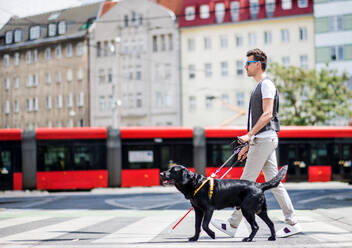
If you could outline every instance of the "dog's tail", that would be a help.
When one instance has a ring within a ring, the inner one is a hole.
[[[288,165],[284,165],[279,172],[274,178],[267,182],[263,183],[259,186],[263,191],[273,188],[277,187],[282,180],[285,176],[287,172],[288,168]]]

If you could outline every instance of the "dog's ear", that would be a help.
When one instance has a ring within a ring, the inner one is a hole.
[[[182,184],[186,184],[189,183],[192,178],[192,174],[193,174],[192,172],[185,168],[185,169],[182,170],[182,177],[181,182]]]

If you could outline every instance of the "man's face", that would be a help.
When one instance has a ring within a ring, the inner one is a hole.
[[[261,67],[260,62],[251,62],[247,65],[246,63],[245,68],[247,72],[247,76],[251,77],[256,75],[258,70],[258,63]],[[252,55],[248,57],[247,56],[247,61],[255,61],[254,56]]]

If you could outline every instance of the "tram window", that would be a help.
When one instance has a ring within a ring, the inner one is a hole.
[[[0,154],[0,174],[10,174],[12,172],[11,169],[12,168],[11,163],[11,152],[9,151],[1,151]]]
[[[50,141],[38,141],[38,171],[46,171],[81,170],[89,170],[106,169],[106,155],[105,140],[95,140],[83,141],[79,140],[65,141],[52,140]]]
[[[155,156],[153,148],[154,147],[149,145],[138,146],[140,145],[133,146],[133,145],[127,147],[127,153],[124,153],[124,156],[126,156],[125,161],[127,160],[127,163],[123,163],[123,169],[145,169],[156,168],[156,166],[154,162],[155,160]]]
[[[207,153],[208,155],[208,161],[207,166],[210,167],[217,167],[221,165],[232,155],[233,151],[233,150],[229,145],[228,143],[224,144],[212,144],[208,145]],[[230,163],[229,163],[225,166],[229,166],[232,164]],[[241,164],[244,164],[244,162],[241,162]],[[237,158],[237,157],[238,156],[234,157]]]
[[[311,147],[311,157],[310,159],[311,165],[329,165],[329,163],[327,153],[327,145],[325,144],[312,144]]]

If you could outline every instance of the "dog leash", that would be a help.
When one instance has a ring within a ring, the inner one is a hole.
[[[244,147],[248,145],[248,143],[245,143],[238,145],[231,156],[217,169],[215,173],[212,173],[210,177],[206,178],[208,179],[204,181],[200,187],[198,187],[194,193],[194,195],[201,189],[208,180],[210,180],[209,178],[213,179],[216,175],[231,159]],[[183,219],[194,209],[193,207],[175,224],[172,228],[173,231]],[[227,175],[233,167],[234,166],[238,164],[239,160],[236,160],[226,172],[222,175],[220,179],[224,179],[222,178]],[[212,189],[211,192],[211,197],[212,195]]]

